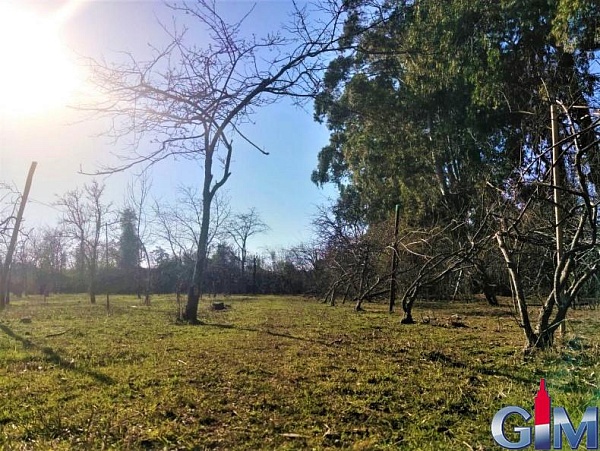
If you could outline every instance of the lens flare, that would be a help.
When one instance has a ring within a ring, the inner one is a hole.
[[[76,66],[59,37],[58,28],[61,22],[67,18],[64,14],[43,18],[12,3],[0,3],[0,114],[14,117],[36,115],[44,113],[67,104],[77,88],[80,79]]]

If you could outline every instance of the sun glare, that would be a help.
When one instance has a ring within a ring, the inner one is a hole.
[[[59,21],[40,17],[13,4],[0,2],[0,115],[15,117],[29,116],[42,114],[67,104],[71,98],[79,83],[79,78],[75,64],[71,60],[67,51],[60,41],[58,30]]]

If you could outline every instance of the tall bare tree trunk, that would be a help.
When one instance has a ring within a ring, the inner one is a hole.
[[[183,317],[183,320],[193,324],[199,323],[197,316],[198,312],[199,300],[202,294],[206,264],[207,252],[207,247],[209,232],[211,203],[215,190],[211,190],[211,185],[213,177],[211,172],[213,153],[207,147],[204,168],[202,219],[198,247],[192,280],[189,286],[187,301]]]
[[[90,270],[89,278],[88,289],[91,305],[96,303],[96,266],[96,261],[94,258],[90,263],[89,272]]]
[[[25,188],[21,200],[10,242],[9,244],[0,276],[0,309],[5,307],[9,301],[8,290],[9,292],[9,285],[10,271],[12,263],[12,258],[15,248],[18,236],[20,226],[24,211],[27,201],[37,163],[34,160],[31,164],[26,181]]]
[[[197,255],[192,278],[188,291],[187,303],[185,309],[183,319],[189,323],[196,324],[199,322],[197,316],[198,312],[199,300],[202,294],[204,279],[206,264],[206,255],[207,251],[206,244],[206,240],[208,236],[209,216],[209,209],[203,207],[204,215],[202,222],[201,230]]]

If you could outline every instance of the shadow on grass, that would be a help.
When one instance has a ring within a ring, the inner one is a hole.
[[[496,366],[492,367],[488,367],[479,363],[474,364],[471,362],[463,362],[438,351],[431,351],[423,356],[428,360],[434,362],[438,362],[448,367],[470,370],[473,374],[477,374],[477,373],[495,377],[503,377],[513,381],[525,384],[535,384],[537,380],[535,375],[529,375],[525,376],[517,374],[509,368]]]
[[[529,376],[523,376],[515,373],[508,368],[500,367],[488,367],[482,364],[473,364],[473,362],[464,362],[437,351],[432,351],[423,355],[424,359],[434,362],[438,362],[447,367],[469,371],[469,370],[474,374],[482,374],[495,377],[503,377],[520,383],[529,384],[533,384],[538,380],[535,375]],[[322,340],[296,336],[289,334],[276,332],[255,328],[240,327],[232,324],[204,323],[204,325],[218,328],[259,333],[267,334],[273,336],[316,344],[329,347],[337,344],[337,341],[329,342]],[[382,354],[379,350],[374,350],[375,353]]]
[[[61,368],[65,369],[84,375],[91,377],[99,382],[106,384],[113,384],[114,380],[110,377],[104,374],[98,372],[77,367],[74,366],[63,358],[50,347],[42,347],[32,342],[32,341],[17,334],[10,328],[6,325],[0,324],[0,330],[7,334],[10,337],[22,343],[23,347],[27,349],[39,350],[43,354],[46,361],[57,365]]]
[[[536,375],[524,376],[517,374],[509,368],[498,369],[494,368],[485,367],[481,365],[474,366],[475,371],[488,376],[499,377],[503,377],[510,380],[524,384],[530,384],[534,387],[536,383],[539,383],[539,377],[536,378]]]
[[[301,341],[328,346],[333,344],[322,340],[314,339],[303,337],[296,336],[286,333],[275,332],[268,330],[253,328],[241,327],[230,324],[205,323],[206,326],[210,326],[223,329],[230,329],[250,332],[261,333],[277,337],[285,338],[294,340]]]
[[[486,301],[478,300],[464,301],[466,300],[452,301],[426,300],[417,300],[414,305],[414,311],[428,311],[447,310],[450,306],[455,313],[472,316],[491,317],[513,317],[514,315],[510,307],[512,304],[506,301],[502,301],[499,306],[490,306]]]

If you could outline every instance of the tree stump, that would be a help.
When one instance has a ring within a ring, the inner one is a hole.
[[[213,302],[212,305],[212,309],[217,311],[221,310],[225,310],[225,304],[222,302]]]

